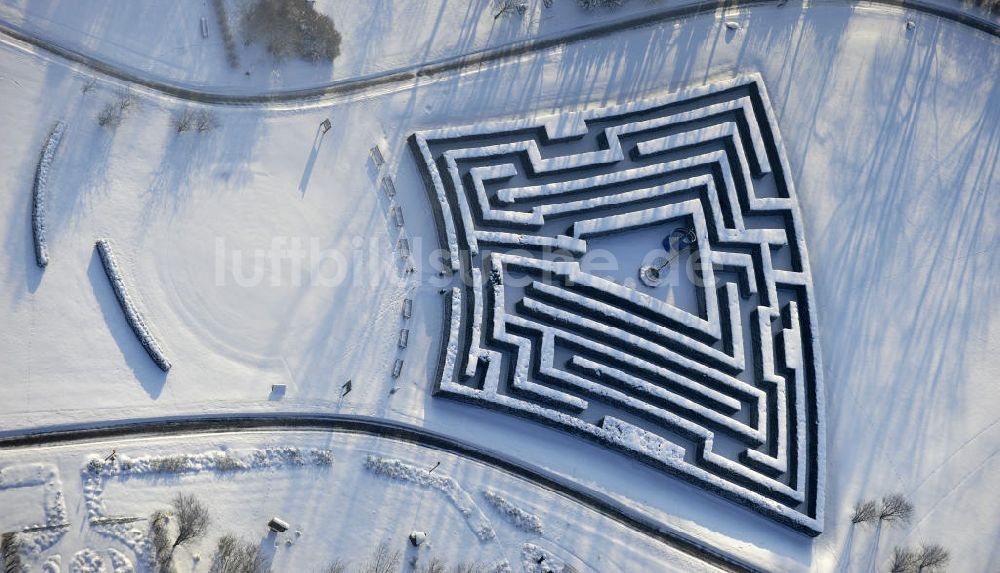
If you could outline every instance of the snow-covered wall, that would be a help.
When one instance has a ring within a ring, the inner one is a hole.
[[[101,259],[103,267],[128,324],[139,341],[150,357],[159,368],[165,372],[170,371],[171,363],[166,357],[160,345],[151,332],[145,320],[140,313],[126,286],[124,277],[113,252],[110,241],[106,239],[99,239],[95,245]]]
[[[42,149],[36,170],[33,184],[32,205],[32,227],[36,261],[38,266],[43,268],[48,264],[49,258],[46,234],[46,217],[47,183],[55,153],[63,136],[66,125],[64,121],[59,121],[53,128]]]

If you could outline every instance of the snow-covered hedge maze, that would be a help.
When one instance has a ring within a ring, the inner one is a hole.
[[[821,362],[810,268],[796,194],[774,116],[761,78],[750,76],[653,99],[549,117],[493,122],[416,133],[409,139],[437,213],[442,245],[460,282],[445,298],[445,324],[436,394],[519,415],[586,436],[812,535],[823,526],[824,418]],[[669,293],[684,285],[652,286],[637,280],[641,253],[665,256],[659,240],[678,228],[693,229],[698,238],[689,255],[673,263],[674,276],[694,292],[686,306]],[[624,262],[625,276],[594,270],[587,258],[601,249]]]

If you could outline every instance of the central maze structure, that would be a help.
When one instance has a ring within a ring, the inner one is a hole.
[[[439,234],[451,268],[462,284],[446,291],[444,337],[435,394],[519,415],[583,435],[814,536],[823,530],[824,416],[821,360],[811,275],[797,199],[777,125],[761,78],[750,76],[629,104],[542,117],[417,132],[409,139],[438,218]],[[666,260],[660,240],[678,228],[694,232],[696,243],[666,268],[664,286],[637,280],[639,269]]]

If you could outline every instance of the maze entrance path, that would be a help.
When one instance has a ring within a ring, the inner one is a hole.
[[[751,76],[630,104],[540,118],[493,122],[414,133],[409,142],[422,169],[452,271],[462,280],[445,298],[446,327],[435,394],[534,419],[588,437],[814,536],[823,530],[824,416],[821,361],[811,276],[795,188],[766,90],[760,77]],[[636,274],[642,264],[664,254],[658,242],[676,228],[692,228],[698,238],[683,262],[691,294],[643,284]],[[587,259],[600,247],[621,263],[615,273],[593,271]]]

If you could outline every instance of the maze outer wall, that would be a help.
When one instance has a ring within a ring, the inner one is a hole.
[[[823,530],[824,418],[822,371],[812,281],[796,193],[778,129],[761,78],[750,76],[659,98],[542,118],[495,122],[414,133],[410,140],[436,213],[440,238],[457,283],[445,296],[446,323],[435,394],[522,416],[585,436],[814,536]],[[667,256],[657,239],[681,228],[697,235],[692,250],[670,264],[664,287],[635,280],[639,262],[660,266]],[[620,263],[617,268],[595,270],[588,258],[599,253]]]

